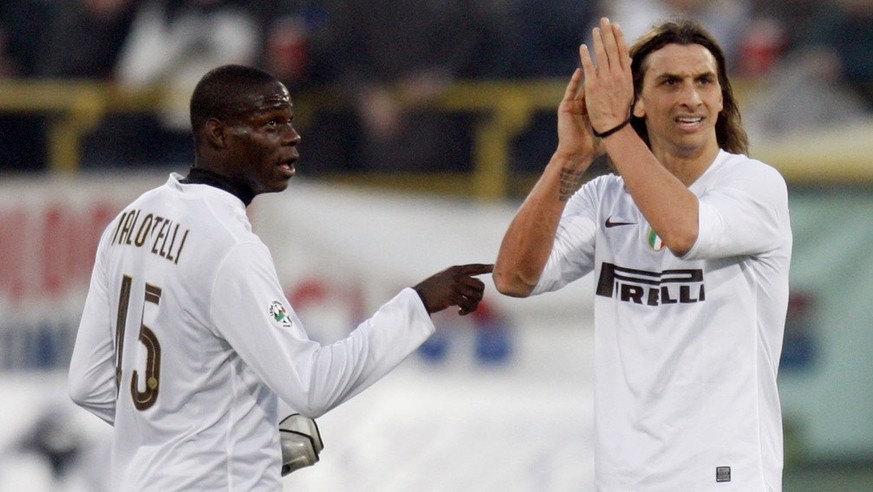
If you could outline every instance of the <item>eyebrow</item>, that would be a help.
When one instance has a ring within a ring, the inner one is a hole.
[[[656,81],[666,80],[673,79],[681,79],[689,77],[684,74],[675,73],[667,72],[654,76]],[[690,77],[695,80],[707,77],[717,78],[717,73],[711,70],[706,70],[706,71],[694,73],[690,74]]]

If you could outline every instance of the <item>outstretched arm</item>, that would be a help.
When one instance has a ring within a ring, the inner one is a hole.
[[[545,266],[551,250],[559,221],[567,201],[581,185],[583,173],[588,169],[595,158],[602,153],[599,140],[593,136],[586,108],[584,91],[581,86],[582,71],[578,68],[572,76],[558,109],[558,146],[540,178],[523,203],[510,225],[503,239],[495,264],[493,278],[497,290],[506,295],[517,297],[526,297],[533,291]]]
[[[218,336],[222,337],[239,356],[291,409],[307,417],[315,418],[364,390],[392,370],[432,335],[435,329],[430,313],[456,305],[465,313],[473,311],[482,299],[485,284],[472,276],[491,272],[492,265],[464,265],[451,267],[418,284],[415,288],[405,288],[367,319],[362,321],[344,338],[325,345],[310,338],[301,321],[284,295],[266,246],[260,243],[247,243],[236,246],[218,269],[210,305],[210,322]]]

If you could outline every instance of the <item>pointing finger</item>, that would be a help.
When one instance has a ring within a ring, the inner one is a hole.
[[[494,264],[469,264],[461,266],[461,273],[467,275],[478,275],[482,274],[491,273],[493,270]]]

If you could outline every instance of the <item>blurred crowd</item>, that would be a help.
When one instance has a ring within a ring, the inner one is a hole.
[[[256,64],[280,77],[295,96],[314,93],[331,98],[330,109],[306,116],[299,169],[302,174],[357,171],[408,172],[470,170],[473,127],[482,115],[438,112],[428,105],[456,80],[566,79],[578,63],[577,46],[586,40],[598,16],[607,15],[622,25],[628,38],[633,40],[654,23],[675,14],[688,14],[703,22],[722,43],[729,57],[731,77],[756,82],[759,100],[744,113],[751,134],[775,135],[868,116],[873,106],[873,0],[133,0],[0,0],[0,79],[94,79],[132,88],[161,87],[161,110],[151,113],[108,114],[84,141],[84,167],[190,164],[193,157],[186,103],[195,83],[209,68],[226,63]],[[0,112],[0,171],[45,171],[47,114]],[[553,113],[538,114],[514,144],[513,167],[520,171],[536,171],[546,162],[555,142]]]

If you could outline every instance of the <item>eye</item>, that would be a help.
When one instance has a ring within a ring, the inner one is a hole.
[[[274,130],[278,128],[281,123],[278,119],[272,119],[267,121],[265,127],[269,130]]]

